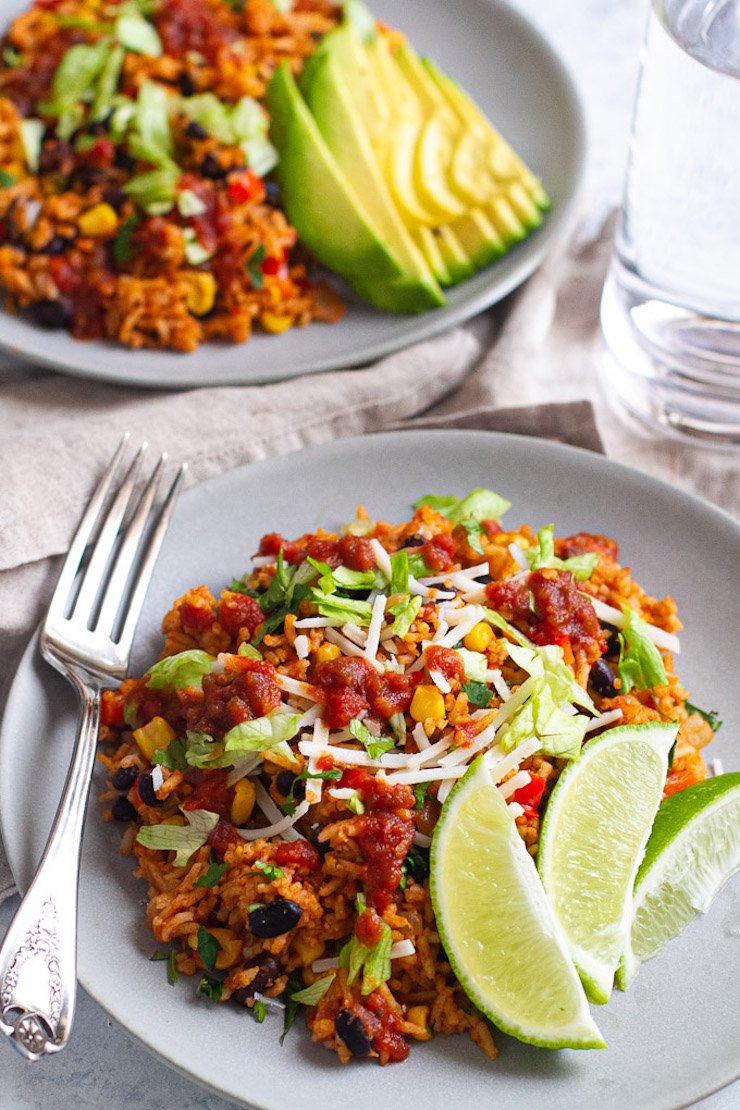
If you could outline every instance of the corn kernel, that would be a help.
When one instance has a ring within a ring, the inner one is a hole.
[[[205,315],[212,309],[215,300],[216,286],[215,278],[212,274],[196,272],[183,275],[183,279],[187,283],[188,289],[186,297],[186,305],[190,312],[197,316]]]
[[[330,661],[339,657],[341,653],[338,646],[330,642],[324,642],[316,651],[313,657],[316,663],[321,664]]]
[[[79,229],[82,235],[91,238],[108,238],[115,234],[119,225],[119,218],[114,208],[106,203],[99,203],[81,214],[78,220]]]
[[[154,752],[158,749],[166,750],[176,735],[174,730],[164,718],[156,716],[142,727],[133,730],[133,736],[140,750],[147,760],[151,761]]]
[[[407,1022],[420,1027],[419,1033],[412,1033],[411,1036],[418,1040],[428,1040],[432,1036],[428,1026],[430,1009],[429,1006],[414,1006],[409,1008],[406,1017]]]
[[[293,947],[303,966],[310,965],[322,956],[325,950],[325,943],[317,938],[306,937],[304,934],[300,933],[294,938]]]
[[[249,820],[255,803],[255,788],[252,782],[246,778],[238,781],[235,786],[230,811],[231,823],[237,826],[242,825]]]
[[[221,946],[215,960],[216,969],[222,970],[232,966],[241,958],[242,942],[229,928],[216,927],[208,930],[217,940]]]
[[[264,312],[260,319],[263,326],[267,331],[273,334],[279,334],[288,329],[293,322],[293,316],[285,315],[269,312]]]
[[[464,646],[469,650],[481,653],[485,652],[490,643],[493,638],[493,631],[491,627],[488,623],[481,621],[472,628],[463,639]]]
[[[436,686],[430,685],[421,685],[416,687],[410,707],[410,715],[415,721],[420,722],[430,718],[436,720],[444,718],[445,714],[445,705],[443,696]]]

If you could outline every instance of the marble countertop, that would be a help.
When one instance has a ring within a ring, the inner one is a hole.
[[[595,231],[619,200],[627,149],[629,122],[637,75],[640,42],[647,11],[646,0],[557,0],[514,0],[513,6],[524,12],[555,45],[576,79],[586,110],[590,142],[583,204],[589,227]],[[58,1110],[131,1110],[228,1110],[234,1105],[169,1069],[126,1035],[94,1000],[81,990],[78,996],[77,1014],[71,1043],[62,1054],[34,1065],[28,1065],[7,1046],[0,1047],[0,1105],[15,1110],[39,1110],[53,1106]],[[702,1110],[739,1110],[740,1088],[736,1085],[698,1103]],[[0,935],[5,931],[18,901],[14,898],[0,908]]]

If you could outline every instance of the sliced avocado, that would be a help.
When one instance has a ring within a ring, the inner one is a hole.
[[[434,229],[433,233],[440,253],[450,275],[450,284],[457,284],[465,280],[475,272],[475,266],[465,251],[458,238],[448,225],[442,225]]]
[[[507,246],[506,240],[499,234],[491,221],[481,209],[472,209],[464,216],[448,225],[476,269],[481,269],[488,265],[495,259],[505,253]]]
[[[305,65],[299,84],[317,126],[343,175],[360,200],[387,247],[403,268],[399,295],[406,306],[396,310],[417,312],[443,304],[444,298],[432,272],[405,227],[382,176],[368,135],[353,98],[347,92],[344,76],[355,63],[359,81],[363,81],[362,70],[356,58],[362,47],[352,27],[343,25],[325,37],[320,48]],[[416,299],[413,292],[416,284]]]
[[[475,103],[452,78],[440,71],[429,58],[422,58],[421,63],[444,96],[449,105],[461,121],[467,125],[469,135],[483,139],[487,144],[489,152],[489,169],[495,181],[511,181],[514,177],[521,182],[525,190],[539,209],[548,209],[550,202],[542,184],[490,122]]]
[[[453,284],[449,270],[443,258],[432,228],[423,227],[416,230],[413,234],[415,243],[425,258],[431,270],[439,284],[444,287]]]
[[[302,240],[320,261],[343,276],[359,272],[371,273],[380,279],[396,277],[404,273],[403,267],[385,244],[354,191],[346,180],[321,135],[297,87],[287,63],[282,62],[272,77],[267,92],[267,103],[271,121],[269,134],[280,155],[277,171],[285,212]]]

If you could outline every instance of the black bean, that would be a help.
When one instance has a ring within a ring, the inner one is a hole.
[[[126,194],[123,189],[117,186],[109,186],[102,191],[102,200],[119,212],[127,198]]]
[[[83,187],[89,188],[105,180],[107,176],[107,171],[101,168],[89,165],[78,165],[74,170],[73,175],[73,179],[83,185]]]
[[[157,796],[154,788],[151,771],[146,773],[141,774],[137,780],[137,791],[142,802],[146,805],[153,807],[158,807],[164,804]]]
[[[190,120],[186,128],[186,134],[189,138],[199,140],[205,139],[207,136],[207,131],[201,124],[194,120]]]
[[[137,815],[135,808],[123,794],[117,798],[112,807],[112,816],[114,820],[122,822],[130,821],[135,819]]]
[[[50,300],[41,300],[30,305],[30,313],[35,322],[40,326],[50,330],[68,327],[71,322],[71,314],[69,309],[63,302]]]
[[[217,157],[211,153],[204,157],[200,164],[199,168],[202,175],[207,178],[214,179],[224,178],[228,172],[221,164]]]
[[[276,777],[275,784],[279,792],[283,797],[287,797],[293,786],[293,797],[297,800],[302,800],[305,794],[305,782],[299,779],[294,785],[295,775],[290,771],[284,770],[279,772]]]
[[[372,1049],[372,1040],[359,1016],[353,1015],[346,1009],[342,1009],[337,1014],[335,1020],[336,1033],[355,1057],[367,1057]]]
[[[426,542],[423,536],[417,535],[411,535],[404,540],[404,548],[415,547],[421,546]]]
[[[265,190],[266,200],[269,205],[276,207],[280,205],[280,189],[278,183],[272,180],[267,180],[264,182]]]
[[[65,161],[70,162],[74,157],[73,149],[69,143],[59,140],[49,140],[44,143],[39,158],[39,173],[49,173],[60,169]]]
[[[272,902],[254,909],[248,916],[249,928],[254,936],[262,938],[270,938],[287,933],[298,924],[302,916],[302,911],[299,905],[290,899],[279,898]]]
[[[139,769],[134,766],[121,766],[114,773],[111,780],[114,789],[126,792],[131,788],[137,777]]]
[[[267,954],[262,954],[244,963],[244,968],[259,967],[257,974],[249,984],[235,991],[232,997],[235,1001],[243,1005],[253,998],[255,993],[263,993],[278,979],[281,973],[281,966],[275,957]]]
[[[319,840],[319,834],[321,833],[323,826],[317,823],[313,823],[308,830],[308,839],[317,850],[322,858],[330,851],[330,843]]]
[[[41,253],[49,256],[63,254],[71,245],[71,241],[58,235],[53,235],[49,241],[41,249]]]
[[[489,583],[493,581],[493,577],[489,574],[484,574],[476,577],[476,582],[483,585]]]
[[[609,665],[602,659],[598,659],[592,666],[590,672],[590,681],[596,691],[601,695],[605,697],[612,698],[617,696],[618,692],[614,685],[614,674]]]
[[[620,650],[619,637],[619,630],[616,626],[605,621],[601,621],[600,625],[605,634],[607,643],[607,647],[604,654],[606,658],[617,658]]]
[[[119,167],[127,171],[132,171],[136,165],[136,159],[129,154],[123,147],[120,146],[116,148],[115,159],[115,164]]]
[[[179,90],[183,96],[192,96],[196,91],[196,87],[191,77],[187,71],[183,71],[180,75],[178,79]]]

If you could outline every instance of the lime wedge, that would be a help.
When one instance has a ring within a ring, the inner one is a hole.
[[[666,775],[668,753],[678,730],[677,723],[651,722],[612,729],[584,745],[579,759],[569,764],[560,776],[549,799],[541,831],[537,866],[558,920],[562,926],[589,999],[597,1003],[608,1002],[616,970],[627,943],[632,919],[632,894],[635,878],[662,795]]]
[[[733,873],[740,869],[740,773],[729,773],[696,784],[665,799],[659,808],[643,861],[638,872],[634,892],[634,913],[630,939],[617,974],[617,983],[624,990],[632,981],[641,963],[653,957],[667,941],[678,935],[696,914],[706,912],[716,894]]]
[[[490,776],[483,755],[477,759],[447,799],[434,834],[431,850],[431,892],[438,930],[454,972],[471,1001],[501,1029],[523,1041],[548,1048],[581,1048],[604,1047],[604,1042],[590,1014],[587,1001],[567,949],[566,941],[553,915],[532,859],[525,847],[506,804]]]

